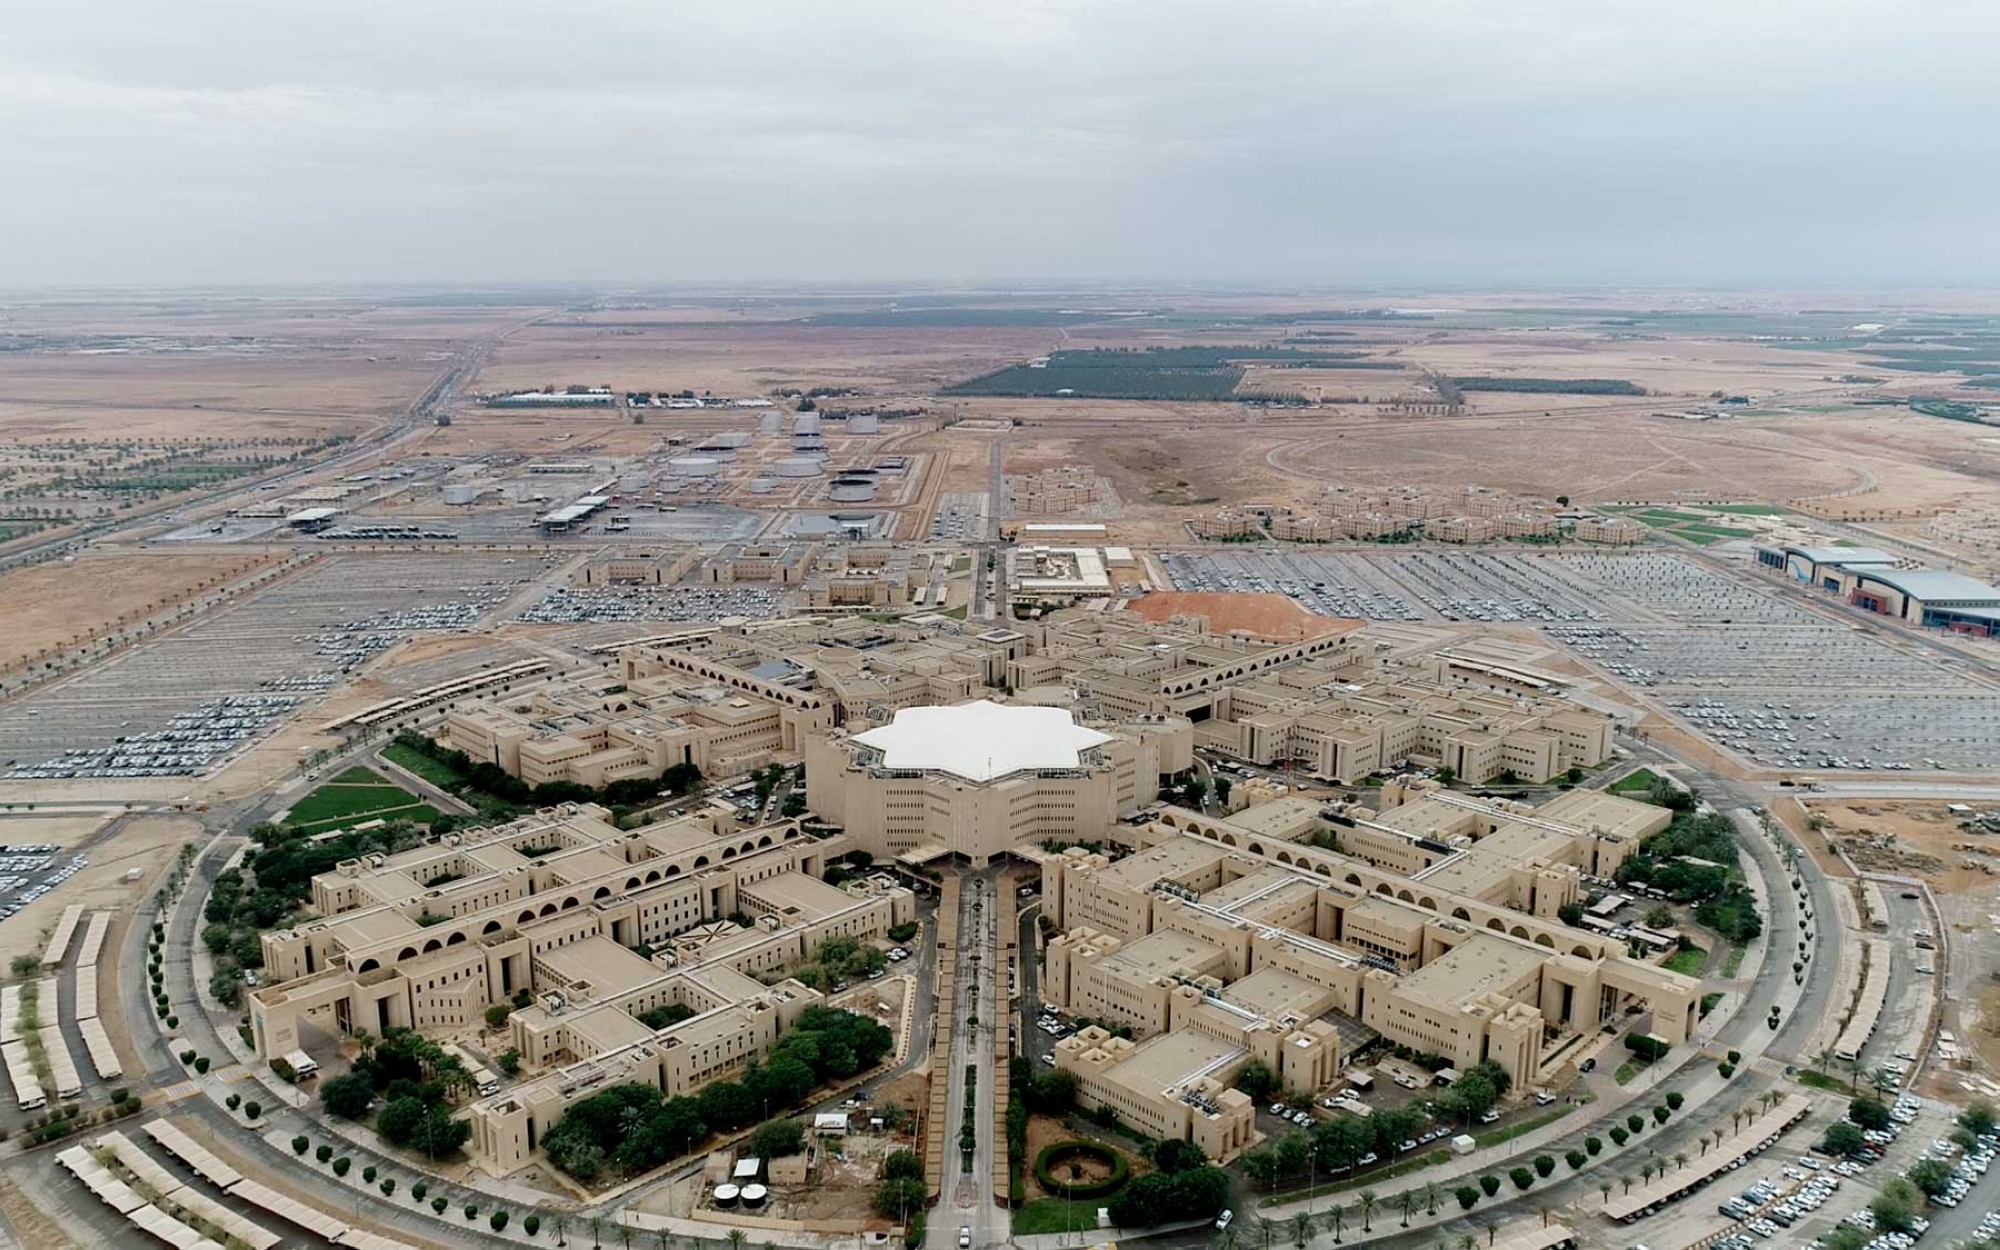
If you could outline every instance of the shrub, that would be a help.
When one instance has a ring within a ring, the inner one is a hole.
[[[1677,1112],[1681,1109],[1685,1101],[1685,1097],[1681,1092],[1674,1091],[1667,1093],[1665,1101],[1670,1110]]]
[[[468,1221],[475,1219],[478,1214],[478,1207],[474,1204],[468,1203],[463,1206],[462,1210],[464,1218]]]
[[[1621,1125],[1615,1125],[1610,1128],[1609,1133],[1613,1140],[1615,1145],[1622,1148],[1629,1139],[1631,1135],[1627,1129]]]
[[[504,1210],[497,1210],[492,1213],[489,1223],[494,1232],[498,1233],[506,1228],[509,1218],[508,1212]]]
[[[1055,1196],[1082,1199],[1104,1196],[1121,1187],[1129,1177],[1129,1167],[1121,1154],[1094,1142],[1071,1140],[1052,1144],[1039,1152],[1034,1163],[1035,1176],[1044,1189]],[[1111,1174],[1099,1181],[1071,1181],[1059,1178],[1052,1169],[1075,1158],[1089,1158],[1109,1168]]]
[[[511,1005],[504,1003],[497,1003],[488,1007],[485,1011],[485,1021],[488,1028],[497,1030],[505,1023],[512,1010]]]
[[[411,1186],[411,1196],[413,1201],[422,1202],[428,1193],[428,1184],[422,1180],[418,1180]]]
[[[333,1161],[332,1168],[337,1177],[345,1177],[351,1168],[351,1158],[342,1156]]]
[[[177,1015],[169,1015],[166,1019],[166,1024],[169,1029],[179,1029],[179,1021]]]
[[[396,1188],[397,1183],[395,1178],[389,1177],[382,1180],[379,1187],[381,1192],[386,1196],[392,1196]]]
[[[1473,1185],[1461,1185],[1454,1190],[1454,1195],[1462,1210],[1470,1211],[1480,1199],[1480,1190]]]
[[[333,1146],[326,1144],[321,1144],[315,1150],[315,1159],[322,1164],[326,1164],[333,1156]]]
[[[225,1100],[225,1104],[228,1109],[233,1112],[237,1110],[242,1104],[242,1099],[239,1094],[231,1093]]]
[[[1478,1184],[1480,1188],[1489,1199],[1499,1191],[1501,1183],[1498,1177],[1489,1174],[1480,1176]]]
[[[197,1052],[191,1048],[182,1051],[179,1056],[180,1059],[183,1064],[193,1064],[196,1058]]]
[[[1664,1125],[1671,1115],[1671,1111],[1664,1105],[1656,1105],[1652,1110],[1653,1117],[1658,1124]]]
[[[1534,1170],[1539,1177],[1546,1178],[1554,1171],[1556,1160],[1550,1156],[1543,1153],[1534,1157],[1532,1161]]]
[[[537,1214],[531,1213],[524,1217],[522,1224],[523,1231],[530,1237],[537,1236],[540,1228],[540,1218]]]
[[[1528,1167],[1516,1166],[1510,1170],[1509,1177],[1518,1189],[1525,1191],[1533,1185],[1535,1177],[1533,1173]]]
[[[449,1204],[447,1198],[442,1195],[432,1200],[431,1205],[434,1212],[441,1216],[446,1210]]]
[[[1637,1113],[1629,1114],[1626,1120],[1626,1126],[1631,1133],[1635,1135],[1640,1133],[1644,1127],[1644,1118]]]
[[[1584,1147],[1588,1155],[1593,1157],[1601,1153],[1603,1142],[1598,1136],[1587,1136],[1584,1142]]]
[[[303,1156],[310,1145],[309,1138],[304,1135],[297,1135],[290,1141],[295,1155]]]
[[[261,1103],[253,1100],[244,1105],[244,1113],[247,1119],[254,1121],[260,1118],[262,1110]]]
[[[365,1183],[374,1184],[379,1170],[372,1164],[364,1167],[363,1174],[363,1179]]]
[[[193,1065],[197,1074],[205,1074],[209,1071],[211,1064],[211,1060],[206,1056],[198,1056],[193,1060]]]

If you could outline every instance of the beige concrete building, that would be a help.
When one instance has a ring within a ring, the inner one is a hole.
[[[1693,1035],[1700,983],[1627,956],[1624,943],[1561,923],[1559,909],[1580,897],[1580,878],[1607,874],[1670,817],[1663,809],[1594,792],[1574,791],[1538,809],[1428,789],[1385,788],[1383,810],[1279,800],[1221,819],[1173,807],[1126,832],[1138,851],[1118,861],[1075,848],[1044,862],[1044,911],[1059,931],[1045,949],[1043,987],[1051,1002],[1149,1039],[1195,1027],[1214,1037],[1229,1032],[1297,1089],[1318,1089],[1337,1071],[1334,1022],[1344,1018],[1414,1050],[1443,1056],[1461,1070],[1486,1059],[1500,1063],[1522,1091],[1558,1076],[1576,1042],[1608,1023],[1636,1023],[1678,1045]]]
[[[1191,726],[1177,717],[1091,727],[1078,724],[1066,708],[976,701],[950,706],[913,706],[898,710],[890,724],[858,733],[812,735],[804,746],[808,801],[814,813],[839,828],[874,855],[918,862],[953,854],[979,865],[1019,847],[1049,841],[1102,840],[1119,818],[1154,800],[1160,777],[1191,764]]]
[[[746,829],[720,809],[625,832],[599,807],[572,805],[394,855],[344,863],[313,880],[313,921],[262,936],[268,984],[249,995],[250,1028],[259,1055],[267,1058],[360,1029],[413,1028],[438,1037],[475,1035],[487,1006],[525,992],[534,1001],[510,1017],[511,1040],[529,1075],[520,1085],[472,1106],[474,1157],[486,1169],[502,1176],[530,1162],[539,1138],[571,1102],[608,1084],[643,1079],[672,1094],[691,1092],[765,1052],[818,993],[783,976],[831,937],[875,938],[915,915],[914,896],[885,876],[834,888],[819,880],[830,860],[853,848],[846,838],[814,839],[790,823]],[[678,1004],[696,1015],[657,1031],[636,1019],[642,1012]]]

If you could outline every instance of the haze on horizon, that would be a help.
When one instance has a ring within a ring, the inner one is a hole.
[[[493,0],[350,4],[21,0],[0,49],[0,285],[143,285],[314,282],[1251,281],[1289,284],[2000,286],[2000,75],[2000,5],[1971,0],[1687,0],[1671,5],[1572,0],[1135,1],[982,5]]]

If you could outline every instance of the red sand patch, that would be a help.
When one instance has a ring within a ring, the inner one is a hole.
[[[1154,592],[1131,601],[1126,608],[1151,622],[1164,622],[1179,614],[1205,617],[1212,632],[1223,633],[1241,631],[1274,641],[1293,641],[1358,628],[1364,623],[1360,620],[1324,617],[1312,613],[1282,594],[1264,593],[1192,592]]]

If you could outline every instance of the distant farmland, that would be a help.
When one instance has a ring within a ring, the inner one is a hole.
[[[1459,389],[1466,392],[1498,392],[1544,394],[1614,395],[1643,396],[1648,392],[1626,379],[1591,378],[1565,379],[1522,377],[1466,376],[1453,379]]]
[[[1357,362],[1327,353],[1284,347],[1181,347],[1131,351],[1101,350],[1053,352],[1044,367],[1014,366],[946,387],[945,394],[972,396],[1037,397],[1075,396],[1081,398],[1173,400],[1228,400],[1237,398],[1236,389],[1244,374],[1243,362],[1271,363],[1283,367],[1353,367]]]

